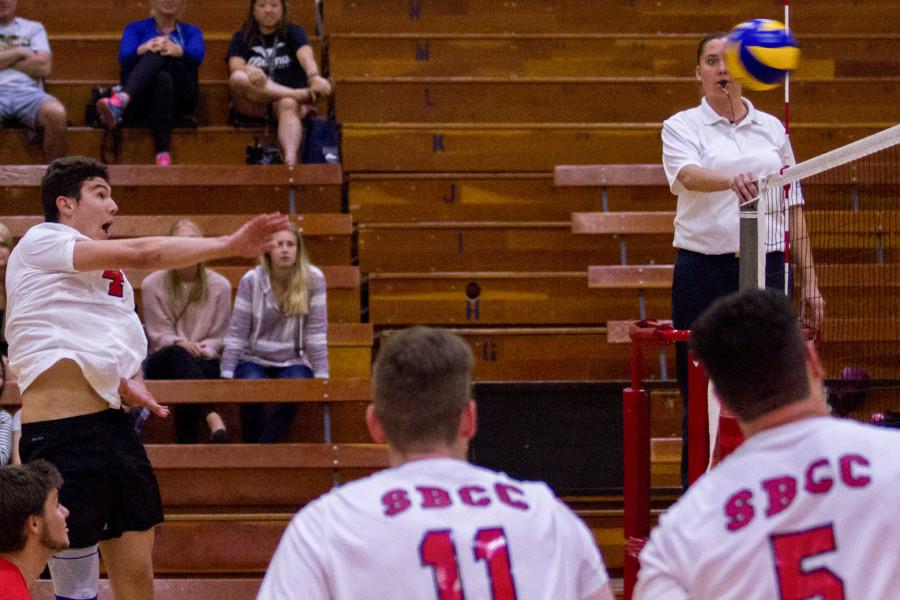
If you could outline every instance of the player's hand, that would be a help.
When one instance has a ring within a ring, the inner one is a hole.
[[[249,258],[257,257],[270,249],[272,236],[277,232],[288,228],[289,224],[287,216],[277,212],[258,215],[246,223],[229,236],[228,247],[231,255]]]
[[[743,173],[734,177],[730,182],[729,187],[737,195],[739,204],[743,204],[757,198],[759,194],[756,181],[751,173]]]
[[[157,403],[151,393],[147,390],[142,381],[132,379],[120,378],[120,382],[118,390],[119,395],[122,402],[127,408],[141,407],[145,407],[158,416],[163,417],[167,417],[170,412],[168,408]]]
[[[332,90],[332,85],[330,81],[320,75],[316,75],[309,78],[309,88],[315,93],[317,97],[327,96],[331,94]]]
[[[800,318],[802,329],[809,339],[816,340],[824,322],[825,302],[819,291],[817,284],[813,283],[808,286],[804,284],[801,291],[802,297]]]
[[[183,50],[181,46],[173,41],[167,36],[162,36],[161,40],[159,53],[164,56],[168,56],[176,58],[183,56]]]
[[[252,85],[260,88],[264,86],[268,78],[264,71],[256,66],[248,65],[245,69],[248,79]]]

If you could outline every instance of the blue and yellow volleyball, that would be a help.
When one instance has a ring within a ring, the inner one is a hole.
[[[782,84],[788,71],[795,70],[799,66],[800,52],[796,40],[781,22],[768,19],[754,19],[739,24],[729,33],[725,53],[726,64],[732,76],[746,88],[759,91],[773,89]]]

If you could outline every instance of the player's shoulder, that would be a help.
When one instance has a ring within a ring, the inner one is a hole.
[[[68,226],[59,223],[51,222],[43,222],[29,228],[22,237],[16,246],[13,251],[21,247],[23,251],[34,244],[40,244],[52,240],[59,240],[71,238],[80,239],[90,239],[81,234],[76,230]]]

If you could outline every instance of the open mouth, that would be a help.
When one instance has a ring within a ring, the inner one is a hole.
[[[112,222],[107,222],[102,225],[101,228],[107,235],[109,235],[109,231],[112,224]]]

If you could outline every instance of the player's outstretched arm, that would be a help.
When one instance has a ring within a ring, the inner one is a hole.
[[[259,256],[266,250],[273,234],[288,227],[288,217],[279,213],[267,213],[253,218],[229,235],[206,238],[182,237],[149,237],[114,240],[80,240],[75,243],[73,265],[76,271],[116,270],[126,268],[155,269],[168,269],[184,267],[207,261],[234,256],[251,258]]]

